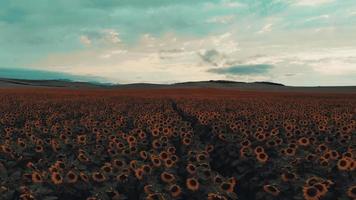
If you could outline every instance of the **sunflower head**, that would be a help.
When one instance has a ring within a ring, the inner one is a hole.
[[[303,195],[305,199],[306,200],[318,200],[320,197],[321,196],[317,188],[313,186],[304,186],[303,189]]]
[[[352,186],[350,186],[347,190],[347,196],[348,196],[353,199],[356,199],[356,185]]]
[[[69,171],[66,175],[66,179],[68,183],[76,183],[78,179],[78,175],[73,171]]]
[[[175,198],[179,197],[181,195],[182,191],[179,185],[174,184],[170,186],[169,189],[171,196]]]
[[[57,185],[62,184],[63,182],[63,177],[61,176],[62,175],[56,172],[53,172],[51,175],[51,179],[54,184]]]
[[[197,191],[199,188],[199,183],[197,179],[193,178],[188,178],[186,181],[186,185],[189,190],[193,191]]]
[[[280,191],[276,186],[272,185],[265,185],[264,184],[263,189],[265,192],[274,196],[278,196],[280,193]]]

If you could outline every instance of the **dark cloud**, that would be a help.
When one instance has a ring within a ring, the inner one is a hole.
[[[273,68],[273,66],[272,65],[264,64],[258,64],[256,65],[238,65],[229,67],[221,68],[217,68],[209,69],[208,72],[219,74],[234,75],[243,75],[262,74],[267,73],[269,70]]]
[[[205,62],[210,64],[214,66],[218,66],[220,62],[221,62],[225,59],[225,55],[221,53],[214,49],[210,50],[209,50],[203,53],[199,53],[200,58]]]
[[[298,74],[292,73],[288,73],[286,74],[284,75],[288,77],[296,76]]]

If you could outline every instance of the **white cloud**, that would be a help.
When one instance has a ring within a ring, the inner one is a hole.
[[[240,7],[244,7],[245,5],[239,2],[230,0],[222,0],[222,4],[224,7],[235,8]]]
[[[114,50],[106,52],[100,55],[99,57],[105,59],[111,58],[112,56],[120,54],[126,54],[127,52],[127,50],[123,50],[119,49],[120,50]]]
[[[325,60],[325,61],[313,63],[310,64],[310,66],[312,66],[315,71],[322,74],[335,76],[351,74],[355,74],[355,78],[356,76],[356,63],[351,63],[347,61],[343,60]]]
[[[115,44],[117,44],[121,42],[121,39],[119,37],[119,33],[116,31],[112,29],[105,29],[107,30],[103,30],[104,35],[104,39],[110,43]]]
[[[84,35],[82,35],[82,37],[81,35],[79,39],[82,44],[87,45],[91,45],[92,43],[92,42],[88,36]]]
[[[356,10],[355,11],[351,11],[347,14],[352,17],[352,16],[356,16]]]
[[[316,6],[320,5],[334,2],[336,0],[296,0],[296,3],[295,1],[294,5],[299,6]]]
[[[212,23],[227,24],[233,22],[234,18],[235,20],[235,15],[227,15],[223,16],[218,16],[211,18],[205,21],[208,23]]]
[[[256,33],[261,34],[266,33],[271,31],[272,29],[273,24],[269,23],[270,24],[265,24],[267,25],[263,26],[261,30]]]
[[[218,7],[223,8],[229,8],[234,9],[239,8],[246,7],[246,4],[241,3],[236,1],[230,0],[222,0],[219,2],[215,3],[209,2],[205,3],[205,7],[203,8],[208,9],[214,9]]]
[[[330,16],[328,15],[319,15],[321,16],[312,17],[305,20],[306,22],[318,20],[326,20],[330,18]]]

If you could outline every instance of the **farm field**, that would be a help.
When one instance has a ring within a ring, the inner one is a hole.
[[[255,200],[356,200],[356,94],[303,93],[279,92],[261,92],[215,89],[128,89],[124,90],[104,89],[24,89],[0,89],[0,200],[25,199],[39,199],[44,200],[67,199],[107,200],[114,199],[161,200],[165,199],[220,200],[226,199]]]

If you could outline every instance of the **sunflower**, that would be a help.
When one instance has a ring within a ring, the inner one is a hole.
[[[63,178],[59,173],[55,172],[54,171],[51,175],[51,179],[54,184],[59,185],[57,184],[62,184],[63,182]]]
[[[175,154],[176,152],[176,148],[172,146],[171,146],[167,148],[167,151],[171,154]]]
[[[298,145],[303,146],[308,146],[310,143],[309,138],[305,137],[303,137],[298,140]]]
[[[140,153],[139,153],[141,158],[144,160],[146,160],[148,157],[148,155],[146,151],[140,151]]]
[[[345,157],[352,158],[353,157],[352,153],[348,151],[348,152],[343,153],[342,156]]]
[[[119,168],[123,167],[125,164],[125,162],[123,160],[115,159],[112,161],[112,165],[113,163],[114,167]]]
[[[217,174],[214,178],[214,183],[219,184],[221,184],[223,181],[222,177],[218,175]]]
[[[145,194],[151,194],[155,193],[155,192],[152,185],[146,185],[145,184],[144,189]]]
[[[328,150],[328,147],[324,144],[320,144],[317,149],[319,153],[320,152],[324,152]]]
[[[80,175],[81,180],[82,180],[87,183],[88,181],[89,183],[89,178],[87,174],[83,172],[80,172],[79,177]]]
[[[264,148],[260,146],[257,146],[254,150],[254,152],[256,155],[264,152]]]
[[[126,139],[129,144],[136,143],[136,138],[133,136],[128,136]]]
[[[294,156],[296,152],[297,151],[293,148],[287,147],[289,148],[285,149],[285,154],[288,156]]]
[[[320,165],[324,167],[327,167],[329,165],[329,161],[325,158],[324,157],[320,157],[319,160]]]
[[[265,192],[274,196],[278,196],[280,193],[280,191],[276,186],[272,185],[265,185],[264,184],[263,189]]]
[[[142,131],[142,133],[141,131],[138,135],[141,140],[145,139],[147,137],[146,133]]]
[[[186,166],[187,173],[188,172],[190,174],[195,174],[196,170],[196,166],[190,163]]]
[[[146,200],[165,200],[164,196],[160,193],[155,193],[153,194],[149,194],[146,198]]]
[[[220,189],[223,191],[232,193],[234,189],[233,184],[229,182],[224,182],[220,184]]]
[[[149,174],[150,174],[152,170],[151,166],[150,166],[146,164],[145,165],[141,165],[143,166],[141,167],[144,172],[144,173]]]
[[[214,150],[214,146],[212,145],[207,145],[205,149],[208,153],[210,153]]]
[[[356,199],[356,185],[352,186],[350,186],[347,191],[347,196],[353,199]]]
[[[93,180],[100,183],[105,181],[106,179],[106,178],[102,173],[98,172],[94,172],[92,175]]]
[[[139,168],[135,170],[135,176],[138,180],[142,180],[143,179],[144,171],[142,168]]]
[[[109,174],[113,172],[113,169],[110,163],[106,163],[105,165],[101,167],[101,170],[107,174]]]
[[[170,186],[169,189],[171,196],[175,198],[180,196],[182,192],[182,191],[180,187],[181,186],[179,186],[175,184],[174,184]]]
[[[304,186],[302,192],[303,190],[303,196],[305,200],[319,200],[320,196],[320,194],[317,188],[313,186]]]
[[[177,162],[179,158],[178,157],[177,155],[171,155],[170,158],[173,162]]]
[[[356,160],[352,160],[351,159],[350,164],[349,170],[352,171],[356,170]]]
[[[11,148],[9,146],[5,145],[1,145],[1,149],[4,153],[9,154],[12,152]]]
[[[164,164],[166,168],[170,168],[174,166],[174,162],[170,159],[166,159],[165,161],[164,159]]]
[[[186,146],[190,144],[191,143],[191,139],[186,137],[186,138],[183,139],[183,145],[187,145]]]
[[[171,182],[175,181],[175,176],[173,174],[166,172],[162,172],[160,176],[162,181],[166,183],[173,183]]]
[[[77,143],[82,145],[86,144],[87,139],[86,136],[87,135],[78,135],[77,138]]]
[[[292,181],[296,179],[296,174],[294,173],[286,172],[282,174],[281,177],[284,182],[287,182]]]
[[[163,151],[159,154],[159,158],[162,160],[164,160],[168,159],[168,153],[164,151]]]
[[[204,154],[199,154],[195,157],[197,157],[197,161],[199,162],[203,161],[208,157]]]
[[[158,128],[155,128],[151,130],[151,133],[153,137],[157,137],[161,134],[160,133]]]
[[[154,156],[151,156],[151,161],[153,165],[153,166],[157,167],[161,166],[161,161],[158,157]]]
[[[321,195],[319,196],[324,196],[328,191],[328,189],[326,185],[322,183],[317,183],[313,185],[318,191],[318,193]]]
[[[66,175],[66,179],[68,183],[76,183],[78,179],[78,175],[74,172],[73,171],[69,171]]]
[[[237,181],[235,177],[232,177],[228,179],[228,182],[232,184],[232,185],[234,188],[237,183]]]
[[[211,193],[209,193],[208,196],[208,198],[206,199],[211,200],[227,200],[227,198],[219,194]]]
[[[249,147],[251,144],[250,140],[247,139],[243,141],[239,144],[244,147]]]
[[[257,155],[256,157],[257,159],[260,163],[266,163],[268,159],[268,155],[266,153],[263,152],[258,154]]]
[[[313,176],[309,178],[308,178],[305,183],[306,183],[307,186],[313,186],[315,184],[323,181],[323,179],[319,177]]]
[[[77,158],[78,158],[79,161],[84,162],[89,162],[89,158],[85,155],[86,154],[80,153]]]
[[[42,183],[43,181],[43,179],[41,174],[37,172],[33,172],[31,176],[33,182],[36,183]]]
[[[152,147],[155,149],[157,149],[161,147],[161,144],[159,140],[157,139],[155,140],[153,140],[152,143]]]
[[[35,200],[36,198],[32,195],[34,194],[25,193],[27,194],[21,194],[19,197],[20,200]]]
[[[345,157],[343,158],[339,160],[338,159],[337,166],[340,171],[347,171],[349,168],[350,164],[350,160],[347,158]]]
[[[198,180],[197,180],[194,178],[188,178],[186,181],[186,185],[189,190],[193,191],[197,191],[199,188],[199,184]]]
[[[330,158],[333,160],[335,160],[339,158],[340,154],[335,150],[331,150],[330,153]]]
[[[317,155],[311,153],[306,156],[306,160],[310,162],[314,160],[315,160],[316,156]]]
[[[123,173],[119,174],[116,178],[117,181],[121,183],[123,183],[127,181],[129,177],[127,174]]]
[[[131,169],[134,170],[139,167],[137,165],[137,160],[131,160],[129,164]]]
[[[20,137],[17,142],[18,146],[20,146],[22,148],[26,148],[27,145]]]

